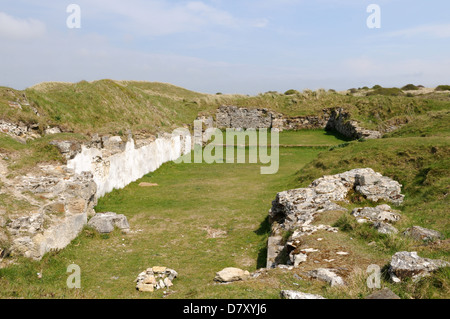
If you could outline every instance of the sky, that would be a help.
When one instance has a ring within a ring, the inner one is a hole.
[[[39,0],[0,0],[0,85],[21,89],[46,81],[78,82],[105,79],[165,82],[203,93],[225,93],[256,94],[268,91],[284,92],[289,89],[331,89],[342,90],[378,84],[387,87],[402,86],[410,83],[432,87],[442,84],[450,84],[450,0],[411,1],[401,0],[148,0]],[[75,11],[67,10],[70,4],[76,4],[80,10],[79,16],[74,16]],[[379,16],[367,9],[372,3],[379,7]],[[379,28],[369,28],[368,21],[379,23]],[[79,28],[72,26],[79,21]]]

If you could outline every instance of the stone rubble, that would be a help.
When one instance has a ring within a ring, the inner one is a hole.
[[[330,284],[331,286],[332,287],[345,285],[344,280],[340,276],[336,274],[336,270],[332,269],[323,268],[319,268],[311,271],[307,273],[308,276],[312,278],[324,281]]]
[[[300,252],[298,248],[301,243],[300,237],[311,234],[318,230],[323,230],[337,232],[337,229],[330,226],[322,225],[316,226],[311,224],[315,219],[316,215],[329,211],[347,211],[334,202],[339,201],[345,201],[350,189],[358,192],[373,200],[381,199],[401,205],[404,197],[401,193],[401,184],[376,172],[370,168],[358,168],[340,174],[324,176],[312,182],[309,187],[289,190],[278,193],[269,212],[269,220],[271,224],[271,235],[268,241],[267,268],[274,268],[284,259],[283,255],[287,254],[291,264],[299,264],[305,260],[305,256],[293,257]],[[380,218],[390,218],[394,219],[399,216],[386,205],[380,205]],[[288,231],[293,233],[286,244],[283,240],[283,235]]]
[[[178,277],[178,273],[174,270],[167,267],[155,266],[140,273],[135,281],[136,283],[136,289],[141,292],[152,292],[156,290],[168,288],[166,289],[172,288],[174,279]]]

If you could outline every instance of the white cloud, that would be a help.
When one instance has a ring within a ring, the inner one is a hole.
[[[44,35],[46,31],[45,24],[38,20],[34,19],[22,19],[11,16],[3,12],[0,12],[0,38],[13,39],[26,39],[40,37]]]
[[[235,27],[240,23],[228,11],[218,9],[201,1],[190,1],[179,3],[158,0],[144,1],[135,1],[135,5],[131,5],[127,2],[115,0],[101,0],[94,2],[88,1],[85,6],[92,9],[95,5],[98,12],[116,14],[120,19],[121,23],[115,22],[113,28],[118,27],[122,29],[128,29],[142,34],[154,36],[160,36],[179,33],[193,32],[219,26],[231,28]],[[126,23],[123,22],[125,18]]]

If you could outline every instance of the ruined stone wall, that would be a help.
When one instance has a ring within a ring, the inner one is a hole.
[[[216,124],[219,129],[230,128],[240,128],[247,129],[251,128],[258,129],[266,128],[268,129],[275,128],[281,130],[293,130],[325,128],[329,118],[329,111],[326,109],[323,110],[323,114],[315,116],[310,116],[288,117],[282,114],[266,109],[241,108],[234,106],[221,106],[216,113]]]
[[[370,130],[365,129],[359,126],[358,122],[350,119],[350,114],[341,108],[336,108],[331,111],[330,117],[326,125],[326,130],[333,130],[349,138],[356,139],[364,138],[367,139],[374,139],[382,137],[382,133],[378,131]]]

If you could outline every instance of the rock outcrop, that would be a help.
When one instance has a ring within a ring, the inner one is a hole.
[[[324,225],[317,226],[311,225],[317,215],[329,211],[346,210],[334,202],[337,201],[346,201],[347,194],[351,190],[361,193],[369,199],[374,200],[382,199],[397,204],[402,203],[404,197],[401,193],[401,184],[368,168],[350,170],[340,174],[324,176],[312,182],[309,187],[290,190],[278,193],[269,212],[269,218],[271,225],[271,235],[268,241],[267,268],[273,268],[283,260],[287,254],[291,263],[299,263],[305,256],[293,256],[301,253],[298,238],[311,233],[320,229],[324,229],[328,231],[338,231],[332,227]],[[283,235],[288,231],[293,233],[286,243],[282,241]]]

